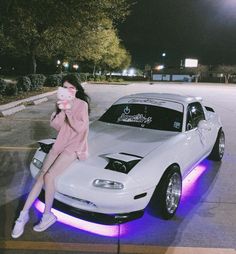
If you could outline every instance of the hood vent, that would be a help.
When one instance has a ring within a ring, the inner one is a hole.
[[[142,158],[142,157],[130,154],[124,153],[120,152],[122,153],[108,154],[101,156],[106,159],[108,162],[108,163],[105,168],[106,169],[114,171],[119,172],[126,174],[128,174],[131,170]]]

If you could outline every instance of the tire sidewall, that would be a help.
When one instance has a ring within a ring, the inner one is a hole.
[[[162,178],[159,185],[158,186],[158,193],[157,191],[158,202],[159,212],[162,218],[163,217],[165,219],[169,219],[173,217],[174,215],[175,214],[180,202],[182,193],[182,179],[180,171],[178,166],[172,166],[172,167],[167,169]],[[167,195],[167,191],[169,183],[171,178],[176,172],[179,176],[181,184],[181,192],[180,197],[178,201],[178,204],[175,210],[171,213],[168,211],[166,201]]]

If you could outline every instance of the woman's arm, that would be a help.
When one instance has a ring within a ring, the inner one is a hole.
[[[50,124],[50,126],[54,128],[58,131],[60,130],[62,126],[65,122],[65,118],[66,116],[64,111],[59,112],[61,113],[56,114],[56,112],[53,113],[51,117]]]
[[[72,110],[66,110],[64,111],[68,120],[69,124],[74,131],[78,133],[82,131],[86,128],[88,127],[88,121],[89,123],[88,116],[88,106],[86,102],[84,102],[80,104],[79,107],[72,108]]]

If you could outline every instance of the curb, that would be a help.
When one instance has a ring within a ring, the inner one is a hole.
[[[0,112],[0,117],[3,117],[11,115],[22,110],[26,108],[24,105],[19,105],[21,106],[18,106],[8,109],[1,111]]]
[[[43,98],[28,102],[28,105],[37,105],[43,102],[49,101],[48,100],[48,98],[47,97],[43,97]]]
[[[26,108],[23,104],[32,105],[37,105],[43,102],[49,101],[48,100],[47,96],[55,95],[54,94],[58,91],[51,91],[53,92],[49,92],[42,94],[41,94],[24,99],[13,102],[6,104],[0,106],[0,117],[8,116],[20,111]]]

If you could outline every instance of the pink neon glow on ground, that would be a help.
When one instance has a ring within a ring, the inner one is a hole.
[[[191,194],[193,189],[194,185],[199,177],[202,175],[207,168],[207,165],[205,164],[200,164],[191,171],[183,181],[182,192],[182,196],[181,200],[183,201],[185,198]]]
[[[92,233],[109,237],[114,237],[118,236],[118,231],[119,229],[117,225],[111,225],[113,226],[107,225],[103,225],[86,221],[82,220],[66,214],[55,209],[52,209],[52,211],[57,217],[59,222],[63,223],[70,226]],[[35,203],[35,207],[42,213],[45,205],[41,201],[37,200]],[[120,235],[126,234],[125,233],[125,226],[121,225],[120,230]]]
[[[117,225],[103,225],[86,221],[82,220],[66,214],[55,209],[52,209],[52,212],[58,217],[58,221],[59,221],[70,226],[92,233],[109,237],[117,237],[119,233],[119,229]],[[207,168],[207,164],[201,164],[194,168],[188,176],[184,179],[183,183],[182,192],[182,196],[181,200],[183,201],[189,196],[190,196],[194,188],[194,185],[197,180],[203,173]],[[42,201],[37,200],[35,203],[35,207],[41,212],[43,212],[44,208],[44,203],[40,202]],[[127,222],[126,224],[120,225],[120,234],[121,236],[126,234],[128,230],[127,227],[128,227]]]

